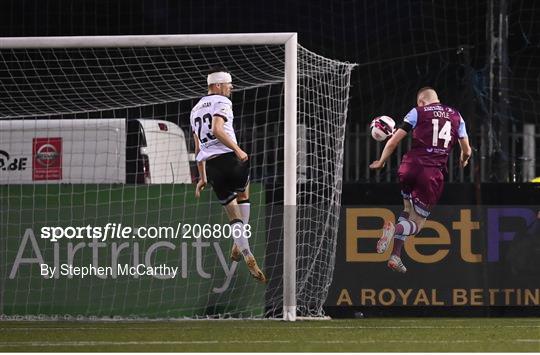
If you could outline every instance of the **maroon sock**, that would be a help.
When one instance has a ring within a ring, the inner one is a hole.
[[[400,239],[394,238],[394,242],[393,246],[392,255],[397,255],[395,256],[401,257],[401,251],[404,244],[404,241]]]
[[[417,224],[413,221],[406,220],[399,222],[395,227],[395,235],[403,235],[405,236],[417,234],[418,230]]]

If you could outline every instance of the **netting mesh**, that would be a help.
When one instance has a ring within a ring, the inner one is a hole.
[[[284,48],[280,46],[230,46],[226,47],[0,50],[0,115],[2,126],[0,149],[10,154],[3,161],[5,167],[26,157],[22,169],[8,169],[3,177],[0,196],[2,248],[0,263],[1,282],[0,315],[80,315],[86,317],[125,317],[146,318],[191,317],[279,317],[282,311],[283,235],[283,215],[290,206],[283,206],[284,120],[283,108]],[[297,295],[300,315],[320,316],[332,276],[340,210],[343,150],[351,65],[327,59],[298,47],[298,102]],[[109,222],[137,228],[143,226],[175,227],[179,224],[226,224],[227,218],[211,190],[205,191],[200,201],[195,199],[192,184],[179,184],[178,176],[194,177],[194,165],[180,164],[177,152],[183,144],[188,154],[194,152],[188,114],[197,99],[206,94],[206,71],[213,66],[225,66],[233,75],[235,88],[232,97],[236,131],[240,146],[249,154],[251,165],[251,249],[271,281],[264,287],[250,278],[245,265],[229,261],[229,251],[233,241],[226,239],[150,239],[106,240],[64,239],[54,243],[40,238],[41,228],[47,226],[104,226]],[[61,156],[61,171],[36,181],[37,156],[35,138],[48,140],[56,151],[41,152],[43,160]],[[178,266],[178,274],[172,278],[120,276],[121,265]],[[112,274],[103,276],[71,277],[60,274],[64,265],[112,267]],[[41,275],[41,263],[58,269],[50,277]],[[125,168],[110,162],[110,158],[125,163]],[[148,167],[141,159],[142,152],[148,156]],[[157,123],[168,126],[166,135]]]

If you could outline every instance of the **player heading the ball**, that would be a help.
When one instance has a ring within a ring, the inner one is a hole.
[[[216,195],[227,213],[232,229],[245,230],[244,224],[248,224],[250,213],[249,188],[249,171],[250,167],[248,155],[238,145],[233,126],[234,115],[230,98],[233,87],[231,74],[223,69],[218,68],[210,71],[207,77],[208,95],[201,98],[191,111],[190,120],[195,143],[195,151],[199,177],[196,187],[195,194],[198,199],[208,182],[211,184]],[[247,236],[243,235],[239,238],[235,238],[231,253],[231,260],[238,262],[243,257],[252,276],[260,282],[266,283],[266,277],[259,267],[250,249]]]
[[[372,169],[381,169],[400,142],[412,130],[412,147],[404,156],[398,170],[398,177],[401,185],[404,208],[395,227],[392,221],[387,221],[384,226],[383,233],[377,244],[377,252],[384,254],[393,238],[394,243],[392,252],[387,265],[393,270],[404,274],[407,270],[401,259],[401,251],[405,241],[408,236],[417,234],[422,228],[434,205],[438,202],[444,186],[444,176],[447,172],[447,160],[454,144],[457,140],[461,148],[460,163],[461,168],[466,166],[471,156],[471,148],[469,144],[465,123],[460,113],[455,109],[440,103],[437,93],[432,87],[423,87],[417,93],[417,107],[413,108],[405,117],[403,123],[386,143],[380,158],[368,166]]]

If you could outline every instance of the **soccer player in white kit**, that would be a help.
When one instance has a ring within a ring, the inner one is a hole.
[[[233,126],[234,117],[230,97],[233,86],[231,74],[224,70],[216,69],[211,71],[207,77],[208,95],[201,98],[191,111],[190,120],[195,142],[195,151],[199,176],[195,193],[197,199],[207,183],[211,184],[217,197],[226,210],[232,229],[238,229],[242,232],[240,238],[233,238],[234,242],[231,254],[231,259],[238,262],[243,257],[252,276],[260,282],[266,283],[267,279],[259,267],[250,249],[248,239],[244,233],[245,227],[249,222],[250,209],[249,196],[249,162],[248,155],[238,146]]]

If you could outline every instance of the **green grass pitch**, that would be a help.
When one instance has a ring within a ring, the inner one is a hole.
[[[413,318],[376,318],[368,319],[285,322],[269,320],[170,321],[140,322],[62,322],[0,321],[0,352],[11,351],[85,351],[128,351],[165,352],[169,351],[216,352],[308,351],[409,352],[477,352],[505,352],[509,351],[540,352],[540,318],[534,318],[482,318],[439,318]]]

